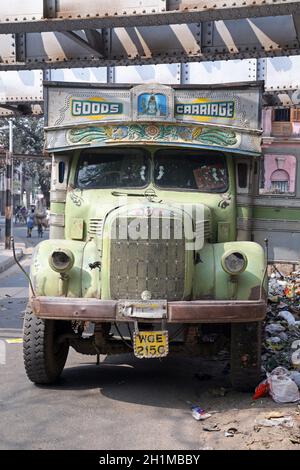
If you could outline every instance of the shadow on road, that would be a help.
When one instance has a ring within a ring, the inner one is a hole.
[[[111,356],[97,366],[93,360],[77,366],[66,367],[58,384],[50,387],[41,386],[41,388],[69,391],[74,390],[92,390],[99,389],[99,394],[116,401],[162,408],[185,409],[189,407],[189,402],[220,411],[234,409],[238,402],[239,409],[247,408],[260,407],[261,403],[252,401],[252,393],[242,393],[236,392],[231,388],[229,376],[223,373],[227,363],[223,361],[216,361],[193,358],[171,356],[161,361],[153,360],[138,360],[129,355]],[[212,375],[210,379],[202,380],[198,378],[203,373]],[[268,406],[266,401],[263,406]]]

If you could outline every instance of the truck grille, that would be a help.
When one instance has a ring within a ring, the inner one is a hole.
[[[174,219],[170,219],[170,222],[167,239],[166,233],[162,234],[162,230],[160,223],[162,219],[151,217],[151,226],[155,225],[160,228],[158,239],[151,239],[151,231],[150,222],[147,228],[147,236],[136,240],[131,239],[127,236],[125,240],[118,237],[111,239],[111,249],[110,254],[111,260],[110,283],[110,293],[112,299],[140,299],[143,291],[150,291],[153,299],[181,300],[184,295],[185,265],[185,238],[177,239],[174,230]],[[112,234],[119,234],[120,218],[116,218],[112,225]],[[133,219],[128,218],[127,223],[129,224]],[[143,223],[145,223],[145,219],[140,219]]]

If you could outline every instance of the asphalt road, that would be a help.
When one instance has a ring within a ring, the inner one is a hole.
[[[27,281],[16,266],[0,275],[0,346],[6,348],[6,361],[0,361],[0,449],[153,449],[271,449],[288,448],[299,449],[300,445],[291,443],[289,438],[291,430],[265,427],[259,432],[255,430],[256,419],[265,417],[266,413],[280,410],[286,415],[292,414],[297,422],[299,412],[296,405],[280,406],[268,398],[253,403],[251,394],[237,393],[230,389],[228,375],[223,374],[226,361],[202,361],[198,358],[170,357],[163,360],[137,360],[129,354],[109,357],[101,356],[101,363],[97,367],[94,357],[80,355],[71,350],[61,380],[57,385],[38,387],[29,382],[24,372],[21,343],[23,314],[27,300]],[[194,421],[189,403],[197,404],[209,411],[217,412],[204,422]],[[232,427],[237,430],[234,437],[225,437],[225,431]],[[199,380],[199,373],[209,373],[213,378],[206,380]],[[29,268],[30,255],[23,260],[23,266]],[[19,237],[24,236],[24,229],[19,228],[17,233]],[[35,236],[30,243],[35,244],[38,240]]]

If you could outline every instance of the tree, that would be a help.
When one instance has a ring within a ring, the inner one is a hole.
[[[14,133],[13,144],[14,153],[21,154],[42,154],[43,150],[43,131],[44,119],[41,117],[26,116],[22,117],[16,116],[11,118],[13,122]],[[44,160],[36,158],[38,159],[36,161],[30,160],[22,160],[23,164],[23,171],[24,177],[27,181],[31,179],[39,186],[45,198],[48,207],[50,203],[50,182],[51,170],[48,164]],[[0,145],[1,151],[8,148],[9,140],[8,132],[2,132],[0,135]],[[8,125],[8,118],[0,118],[0,127]],[[3,160],[0,160],[0,171],[3,170],[5,164]],[[14,161],[15,167],[21,162],[16,159]]]

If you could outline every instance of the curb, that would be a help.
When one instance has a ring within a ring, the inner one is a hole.
[[[11,257],[10,257],[2,263],[0,263],[0,273],[4,272],[15,264],[16,264],[14,259],[12,255]],[[17,259],[19,260],[23,257],[24,253],[22,249],[20,250],[18,250],[18,252],[16,254]]]

